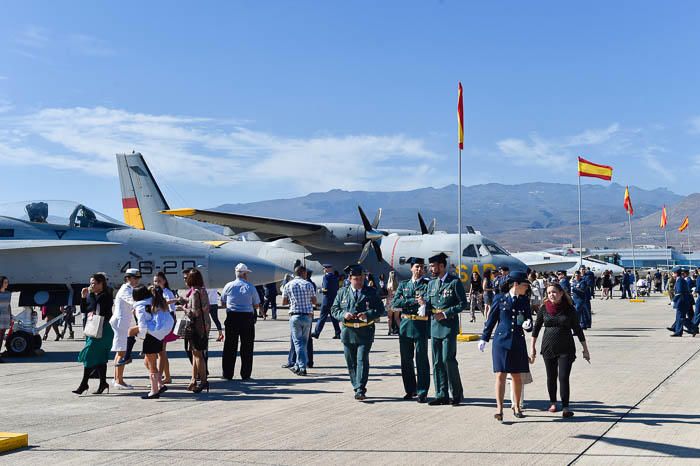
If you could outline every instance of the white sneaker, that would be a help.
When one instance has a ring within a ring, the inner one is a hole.
[[[115,381],[114,380],[113,385],[116,389],[125,390],[133,389],[133,386],[125,383],[126,384],[120,384]]]

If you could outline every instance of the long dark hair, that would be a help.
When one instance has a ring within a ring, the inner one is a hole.
[[[573,302],[568,292],[567,293],[560,284],[556,282],[552,282],[547,285],[545,289],[545,300],[548,300],[547,294],[547,290],[549,287],[553,287],[557,290],[563,295],[562,299],[566,306],[567,307],[572,308],[574,307]]]
[[[170,289],[170,286],[167,277],[165,273],[161,271],[160,271],[156,273],[156,277],[157,277],[162,280],[163,280],[164,284],[164,288]]]
[[[167,301],[164,296],[163,292],[163,288],[159,287],[153,287],[152,290],[153,299],[152,300],[152,307],[154,311],[163,310],[169,310]]]
[[[5,280],[7,280],[9,286],[9,281],[8,277],[3,275],[4,276],[0,276],[0,289],[1,289],[3,285]]]

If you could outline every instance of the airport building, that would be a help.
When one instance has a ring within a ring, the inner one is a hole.
[[[668,266],[681,265],[700,266],[700,253],[694,252],[682,252],[672,248],[667,249],[655,247],[635,247],[633,256],[632,248],[620,249],[591,249],[588,254],[599,258],[604,261],[616,263],[621,266],[632,268],[634,263],[637,268],[653,268],[657,267],[664,268]]]

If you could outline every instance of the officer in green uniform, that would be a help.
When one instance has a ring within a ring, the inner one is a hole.
[[[451,404],[455,406],[459,405],[463,398],[463,391],[456,358],[457,336],[459,332],[459,313],[466,308],[466,295],[463,285],[457,276],[447,272],[447,254],[441,253],[429,259],[433,279],[429,282],[427,292],[424,298],[418,298],[419,303],[426,306],[426,310],[432,314],[431,330],[434,380],[436,388],[436,398],[428,404],[432,406],[450,404],[449,391],[453,394]]]
[[[341,339],[344,346],[344,353],[352,385],[355,391],[355,399],[363,401],[366,397],[366,387],[369,370],[369,355],[375,332],[375,323],[381,315],[385,314],[385,309],[375,290],[364,285],[364,271],[360,265],[355,265],[350,268],[350,285],[340,289],[331,308],[331,314],[342,324]]]
[[[426,294],[429,281],[424,275],[424,258],[411,257],[406,261],[411,265],[412,279],[401,281],[395,293],[391,304],[394,309],[401,311],[401,320],[399,336],[402,378],[406,394],[403,399],[408,400],[414,398],[417,394],[419,403],[426,403],[430,382],[430,367],[428,355],[428,341],[430,334],[430,319],[424,306],[421,311],[417,298]],[[415,369],[417,366],[417,382]]]

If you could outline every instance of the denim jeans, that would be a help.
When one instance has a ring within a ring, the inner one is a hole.
[[[306,370],[308,361],[307,345],[310,334],[312,322],[312,318],[311,313],[307,315],[291,315],[289,319],[292,340],[294,345],[297,356],[296,361],[296,366],[301,370]]]

